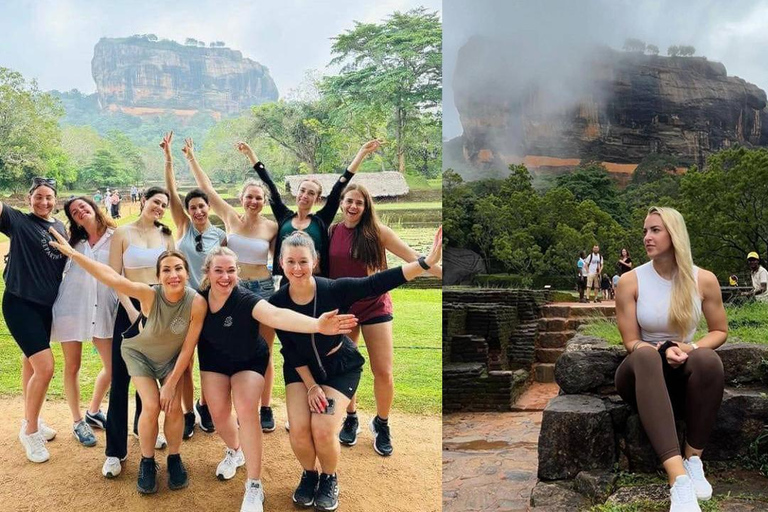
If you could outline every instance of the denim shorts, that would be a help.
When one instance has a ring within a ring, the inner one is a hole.
[[[267,300],[275,293],[274,279],[271,277],[260,280],[244,280],[240,281],[240,285],[262,297],[263,299]]]

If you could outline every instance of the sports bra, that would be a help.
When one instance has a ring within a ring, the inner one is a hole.
[[[123,267],[126,269],[151,268],[156,266],[158,257],[168,249],[164,246],[153,248],[147,248],[138,246],[132,244],[131,234],[131,230],[128,230],[129,245],[123,254]]]
[[[237,256],[240,263],[259,265],[267,265],[269,252],[269,242],[263,239],[252,238],[237,234],[227,234],[227,247],[233,251]]]

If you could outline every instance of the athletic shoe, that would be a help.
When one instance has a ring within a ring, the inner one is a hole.
[[[179,454],[173,454],[167,456],[168,478],[168,487],[172,490],[176,490],[184,488],[189,485],[188,474]]]
[[[245,493],[241,507],[240,512],[263,512],[263,504],[265,497],[264,498],[263,488],[260,480],[248,479],[245,484]]]
[[[100,409],[99,411],[93,414],[87,411],[85,415],[85,421],[92,427],[102,429],[106,429],[106,417]]]
[[[701,512],[696,496],[696,494],[692,480],[686,475],[681,475],[676,478],[674,485],[670,489],[670,499],[671,501],[670,512]]]
[[[45,445],[47,442],[39,430],[33,434],[27,435],[23,431],[19,433],[19,438],[25,449],[26,455],[29,461],[36,463],[46,462],[51,457]]]
[[[137,489],[140,494],[151,494],[156,493],[158,489],[157,476],[158,465],[156,463],[154,458],[148,458],[142,457],[139,468],[137,483]]]
[[[290,432],[290,425],[288,420],[285,421],[284,427],[287,432]]]
[[[198,399],[194,406],[194,410],[197,421],[202,431],[209,433],[215,432],[215,427],[213,422],[207,405],[201,405]]]
[[[260,407],[260,417],[261,427],[263,432],[271,432],[275,430],[275,422],[273,412],[271,407]]]
[[[57,436],[57,431],[52,428],[45,423],[40,417],[38,420],[38,430],[42,435],[46,441],[51,441]]]
[[[315,495],[318,485],[319,477],[318,471],[310,471],[304,470],[299,484],[293,494],[292,499],[295,504],[301,507],[310,507],[314,505]]]
[[[380,421],[376,415],[370,422],[370,429],[374,437],[373,444],[374,449],[379,455],[386,456],[391,456],[393,449],[391,442],[391,436],[388,424]]]
[[[90,426],[83,419],[73,425],[73,434],[76,439],[83,445],[87,447],[91,447],[97,445],[97,440]]]
[[[245,459],[241,448],[234,450],[226,447],[224,459],[218,464],[216,471],[216,475],[219,480],[228,480],[234,477],[237,469],[245,464]]]
[[[330,475],[322,473],[324,474],[320,474],[319,483],[315,496],[314,502],[315,510],[320,511],[335,511],[338,507],[339,488],[336,474]]]
[[[107,457],[104,464],[102,468],[102,472],[103,476],[110,479],[117,477],[121,473],[122,467],[121,463],[127,458],[127,456],[122,459],[115,457]]]
[[[184,424],[183,439],[186,440],[192,437],[194,433],[195,421],[195,412],[189,412],[184,414]]]
[[[712,496],[713,489],[711,485],[707,480],[704,473],[702,460],[697,456],[692,456],[690,459],[682,461],[686,471],[693,484],[697,499],[703,501],[709,500]]]
[[[357,415],[350,415],[348,414],[345,419],[341,430],[339,434],[339,439],[342,445],[353,446],[357,443],[357,434],[361,432]]]
[[[155,448],[157,450],[161,450],[166,448],[167,446],[167,441],[163,433],[159,432],[156,439]],[[138,440],[139,436],[138,434],[135,430],[133,433]]]

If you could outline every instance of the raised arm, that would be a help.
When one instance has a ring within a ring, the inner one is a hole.
[[[200,166],[195,157],[194,152],[193,142],[190,137],[185,140],[185,145],[182,150],[188,161],[195,180],[197,184],[208,196],[212,207],[215,213],[220,216],[227,226],[229,228],[238,222],[239,216],[236,210],[224,200],[221,197],[214,188],[210,179]]]
[[[382,244],[385,249],[394,254],[404,261],[409,262],[417,261],[420,255],[403,241],[391,228],[383,225],[379,225]],[[434,264],[427,272],[442,280],[442,266],[438,264]]]
[[[48,231],[57,240],[48,242],[63,254],[73,260],[85,270],[107,286],[114,289],[118,292],[138,299],[142,304],[142,310],[148,310],[150,307],[143,307],[151,305],[154,300],[155,292],[151,287],[143,283],[139,283],[131,281],[119,274],[111,267],[89,258],[73,249],[66,239],[52,227]]]
[[[348,334],[357,324],[357,318],[351,314],[338,315],[338,310],[325,313],[316,319],[285,308],[278,308],[265,300],[261,300],[253,307],[252,316],[262,324],[281,330],[299,333],[320,333],[326,335]]]
[[[346,170],[337,181],[327,196],[325,205],[315,215],[320,218],[329,226],[332,222],[338,209],[342,192],[359,168],[363,160],[370,154],[376,151],[381,145],[381,141],[375,139],[365,143],[360,149]]]
[[[178,191],[176,184],[173,166],[173,159],[171,149],[171,145],[173,138],[173,130],[164,136],[160,146],[163,149],[165,157],[165,183],[170,195],[169,199],[172,218],[177,228],[177,239],[182,238],[189,223],[189,219],[179,198]]]
[[[286,219],[293,216],[294,212],[287,207],[283,201],[279,190],[275,184],[263,163],[259,161],[251,147],[246,143],[241,141],[236,144],[237,150],[246,156],[256,171],[259,178],[265,185],[268,188],[270,197],[269,201],[272,212],[279,225]]]
[[[203,326],[203,322],[208,309],[207,303],[203,297],[196,294],[193,300],[190,322],[189,327],[172,372],[168,376],[163,383],[160,390],[160,401],[161,409],[166,412],[170,411],[173,404],[173,399],[177,391],[177,385],[184,372],[187,369],[192,358]]]

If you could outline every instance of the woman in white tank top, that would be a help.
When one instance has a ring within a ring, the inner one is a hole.
[[[711,433],[721,403],[724,383],[722,363],[714,350],[726,341],[728,327],[718,281],[712,273],[693,265],[689,239],[683,216],[672,208],[651,207],[644,223],[644,243],[650,262],[624,274],[620,279],[616,300],[617,323],[628,355],[616,371],[616,386],[620,395],[638,411],[642,425],[667,473],[671,487],[671,512],[700,512],[697,500],[708,500],[712,494],[712,488],[705,478],[700,457]],[[685,450],[681,453],[675,426],[674,410],[678,410],[685,419],[687,427]],[[707,322],[708,333],[694,343],[693,338],[702,312]]]

